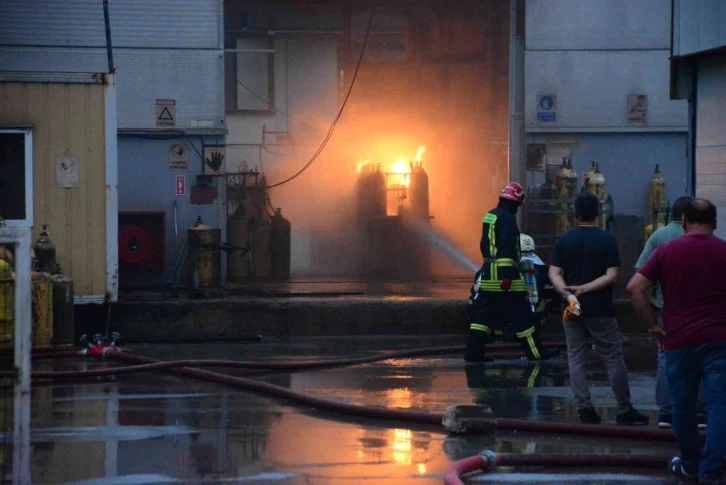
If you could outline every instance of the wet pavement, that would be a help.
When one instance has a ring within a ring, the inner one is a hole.
[[[32,391],[32,471],[34,484],[78,483],[107,485],[136,484],[250,483],[273,484],[440,484],[448,462],[487,450],[520,453],[639,453],[673,455],[673,444],[581,437],[499,432],[495,437],[448,437],[437,428],[421,428],[332,415],[210,383],[158,372],[76,382],[39,383]],[[449,405],[480,403],[490,405],[497,416],[548,421],[577,422],[564,361],[535,365],[520,361],[499,361],[485,365],[465,366],[458,356],[395,360],[353,367],[292,373],[258,374],[256,378],[316,396],[353,403],[442,413]],[[163,359],[202,358],[258,360],[324,359],[412,347],[459,344],[461,339],[358,337],[354,338],[314,338],[259,343],[150,345],[133,345],[135,353]],[[661,471],[594,469],[579,470],[501,469],[495,474],[478,476],[470,483],[677,483]],[[627,347],[634,405],[655,419],[654,387],[655,359],[651,343],[635,340]],[[613,421],[615,406],[602,366],[593,354],[592,398],[606,421]],[[66,370],[121,365],[117,363],[66,359],[34,361],[34,370]],[[12,413],[12,397],[5,399],[4,411]],[[244,376],[248,372],[226,370],[219,371]],[[5,446],[4,463],[10,458],[9,446]]]

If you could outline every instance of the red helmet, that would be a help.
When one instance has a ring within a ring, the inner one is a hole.
[[[523,204],[524,198],[524,191],[523,187],[519,184],[515,182],[510,182],[503,187],[500,193],[499,198],[513,201],[520,205]]]

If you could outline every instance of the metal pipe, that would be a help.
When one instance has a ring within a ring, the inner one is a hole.
[[[103,0],[104,20],[105,26],[106,42],[108,61],[108,65],[109,73],[113,74],[115,71],[113,56],[113,50],[111,36],[110,18],[109,11],[109,0]]]

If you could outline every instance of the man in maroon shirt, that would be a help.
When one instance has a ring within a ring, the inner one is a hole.
[[[634,307],[647,324],[648,330],[656,339],[665,352],[667,377],[673,408],[673,427],[682,457],[671,460],[669,470],[680,478],[704,484],[720,484],[726,450],[726,242],[713,235],[716,225],[716,207],[708,201],[696,198],[684,210],[683,225],[686,235],[660,246],[629,283],[628,287]],[[702,454],[698,436],[696,400],[701,379],[705,389],[708,424],[705,447]],[[664,327],[659,326],[649,304],[649,293],[655,282],[661,283],[664,299],[662,314]]]

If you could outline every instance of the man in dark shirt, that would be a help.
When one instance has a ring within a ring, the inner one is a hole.
[[[593,194],[580,194],[575,201],[576,216],[579,222],[578,227],[562,235],[557,239],[549,274],[552,284],[567,301],[568,307],[563,318],[567,346],[571,386],[581,421],[596,425],[601,419],[591,403],[587,380],[588,338],[592,340],[603,358],[618,407],[616,422],[620,424],[647,424],[649,419],[635,410],[631,405],[629,384],[613,302],[613,287],[618,277],[620,264],[616,240],[611,234],[597,227],[597,220],[599,213],[599,201]]]
[[[696,480],[701,484],[720,484],[726,453],[726,242],[713,235],[716,225],[716,207],[706,200],[696,199],[686,206],[683,217],[685,235],[658,248],[629,283],[628,287],[634,306],[665,352],[667,378],[673,410],[673,428],[682,455],[670,461],[669,470],[680,478]],[[698,434],[697,395],[701,380],[705,390],[708,419],[705,448],[702,454]],[[650,307],[649,295],[655,283],[660,283],[663,295],[662,326],[658,325],[655,314]]]

